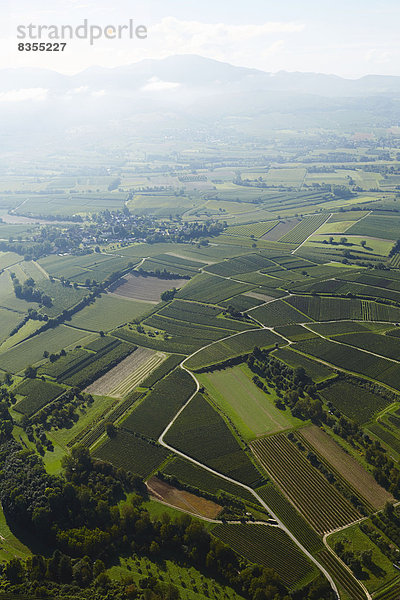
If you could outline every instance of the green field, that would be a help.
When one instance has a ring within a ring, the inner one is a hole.
[[[125,299],[108,294],[102,296],[93,303],[77,313],[71,319],[70,324],[74,327],[90,331],[107,331],[126,323],[134,320],[140,317],[153,308],[153,305],[148,303]]]
[[[20,371],[30,364],[34,364],[43,359],[43,351],[54,353],[73,345],[80,343],[84,340],[89,341],[92,336],[88,332],[71,328],[64,325],[61,325],[53,329],[48,330],[23,342],[0,355],[0,369],[16,373]]]
[[[258,388],[252,381],[252,374],[246,364],[235,367],[198,375],[198,379],[209,395],[218,406],[234,423],[244,438],[250,440],[261,435],[274,433],[299,425],[301,421],[291,416],[290,411],[277,409],[275,405],[277,398],[274,388],[269,388],[268,394]]]

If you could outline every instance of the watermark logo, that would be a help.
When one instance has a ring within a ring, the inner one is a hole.
[[[37,40],[42,40],[60,42],[76,39],[89,41],[90,45],[94,45],[97,40],[104,39],[110,40],[119,39],[130,39],[145,40],[148,36],[148,30],[146,26],[142,24],[137,24],[133,19],[129,19],[126,24],[99,26],[101,25],[91,24],[85,18],[81,24],[76,26],[66,25],[45,25],[39,24],[17,25],[17,39],[26,41]]]

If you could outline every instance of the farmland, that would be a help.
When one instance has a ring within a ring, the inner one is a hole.
[[[174,371],[155,385],[151,390],[123,423],[124,427],[137,433],[144,435],[153,439],[157,439],[168,424],[170,420],[195,391],[196,387],[193,379],[185,370],[179,369]]]
[[[165,358],[164,354],[155,352],[145,348],[139,348],[120,362],[115,367],[88,386],[85,391],[89,393],[119,398],[125,396],[129,393],[145,379],[150,375],[152,371],[160,365]]]
[[[259,389],[252,381],[252,372],[244,365],[204,374],[198,376],[199,381],[205,388],[210,396],[222,411],[229,416],[238,428],[241,434],[248,440],[261,435],[278,432],[294,426],[300,422],[285,411],[278,410],[273,403],[278,399],[272,387],[267,394]]]
[[[114,295],[135,300],[152,303],[158,303],[162,292],[174,288],[180,288],[187,282],[183,279],[159,279],[155,277],[137,275],[139,274],[130,273],[121,279],[112,287]]]
[[[292,442],[282,433],[253,442],[251,446],[254,453],[262,465],[291,501],[315,529],[322,534],[358,519],[360,515],[356,509],[330,484],[320,472],[311,465]]]
[[[14,409],[19,412],[29,417],[39,410],[41,408],[59,396],[64,391],[63,388],[53,383],[43,381],[35,379],[25,379],[15,390],[16,395],[25,396],[15,405]]]
[[[327,219],[328,215],[324,214],[307,217],[303,220],[291,230],[281,237],[279,241],[283,243],[290,243],[301,244],[321,226]]]
[[[283,339],[272,332],[267,330],[254,330],[256,331],[246,332],[230,337],[229,339],[217,342],[201,350],[189,358],[185,363],[186,367],[193,370],[201,369],[213,364],[239,356],[247,354],[253,350],[254,346],[258,346],[262,348],[270,348],[283,343]]]
[[[166,435],[166,440],[169,444],[212,468],[216,471],[249,485],[256,485],[261,476],[224,420],[211,406],[201,394],[197,394],[194,398],[178,417],[173,426]]]
[[[298,434],[303,439],[310,443],[313,448],[338,472],[342,475],[365,500],[376,510],[383,508],[387,501],[392,501],[393,497],[377,483],[370,473],[369,473],[352,457],[345,453],[341,447],[327,434],[319,428],[313,425],[302,429]]]
[[[251,311],[252,316],[268,327],[274,327],[298,323],[301,322],[307,322],[311,320],[308,316],[301,312],[284,300],[276,300]]]
[[[186,491],[177,489],[165,482],[153,476],[146,483],[148,489],[150,493],[154,498],[159,499],[168,504],[189,512],[190,513],[212,519],[217,518],[223,507],[214,502],[201,497]]]
[[[282,578],[286,585],[293,587],[300,581],[305,581],[314,575],[314,566],[306,560],[286,534],[279,528],[260,525],[241,525],[223,524],[216,525],[212,531],[213,535],[219,537],[223,542],[227,543],[249,560],[276,570]]]
[[[378,394],[375,394],[363,388],[344,381],[337,381],[322,390],[322,394],[325,399],[330,402],[348,417],[361,424],[366,423],[377,413],[383,410],[388,404],[388,400]]]
[[[152,308],[151,304],[144,302],[137,302],[127,299],[118,297],[112,294],[107,294],[96,300],[95,303],[88,306],[74,315],[70,322],[71,326],[85,330],[97,332],[102,330],[107,331],[126,323],[134,320],[143,315]]]
[[[117,435],[113,438],[108,440],[95,451],[94,455],[99,459],[110,462],[118,468],[122,468],[139,475],[145,477],[158,467],[165,459],[167,455],[165,449],[157,445],[151,444],[140,437],[136,436],[129,432],[124,430],[118,430]]]

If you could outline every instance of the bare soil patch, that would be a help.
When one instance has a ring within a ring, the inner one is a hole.
[[[215,519],[222,510],[222,506],[186,491],[177,489],[156,477],[151,477],[146,485],[151,495],[157,499],[161,500],[176,507],[207,518]]]
[[[265,234],[259,239],[263,240],[277,241],[281,238],[298,224],[302,220],[298,218],[293,218],[291,219],[287,219],[284,221],[282,221],[278,224],[271,230]]]
[[[116,295],[139,300],[157,303],[160,301],[161,293],[174,287],[178,289],[182,287],[188,281],[184,279],[161,279],[156,277],[128,274],[121,278],[117,283],[112,286],[112,292]]]
[[[374,508],[379,509],[383,508],[386,502],[394,500],[393,496],[377,483],[373,476],[368,472],[358,463],[356,459],[349,455],[340,447],[338,443],[334,440],[319,427],[313,425],[300,430],[303,437],[315,448],[317,452],[331,464]]]

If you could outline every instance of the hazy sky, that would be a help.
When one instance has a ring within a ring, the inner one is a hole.
[[[243,66],[252,67],[274,72],[281,70],[333,73],[354,78],[370,73],[392,75],[400,75],[400,44],[399,40],[400,4],[397,0],[280,0],[165,0],[0,0],[0,68],[30,66],[49,68],[66,73],[73,73],[93,65],[100,65],[108,67],[136,62],[144,58],[161,58],[173,54],[193,53]],[[71,40],[63,53],[37,52],[18,52],[16,27],[20,25],[80,25],[85,18],[92,25],[123,25],[131,19],[148,27],[148,38],[144,40],[98,40],[92,47],[86,40]]]

